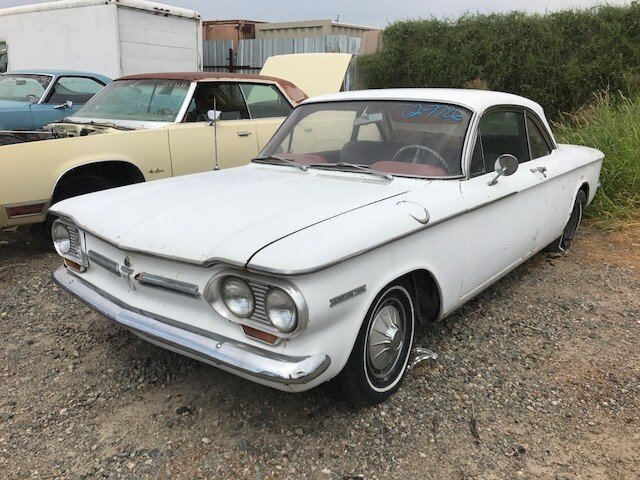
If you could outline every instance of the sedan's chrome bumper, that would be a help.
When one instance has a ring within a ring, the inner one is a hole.
[[[317,355],[302,357],[291,357],[275,353],[217,335],[211,332],[187,326],[179,322],[140,311],[126,305],[73,274],[64,267],[60,267],[52,274],[55,283],[119,325],[148,340],[201,361],[249,376],[281,384],[303,384],[312,381],[327,369],[331,359],[325,355]]]

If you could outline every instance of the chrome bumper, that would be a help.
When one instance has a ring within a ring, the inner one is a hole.
[[[302,357],[285,356],[220,336],[214,333],[185,325],[177,321],[143,312],[126,305],[73,274],[63,266],[57,269],[53,274],[53,279],[56,284],[117,324],[143,337],[186,355],[207,363],[261,379],[281,384],[303,384],[312,381],[327,369],[331,359],[325,355],[317,355]]]

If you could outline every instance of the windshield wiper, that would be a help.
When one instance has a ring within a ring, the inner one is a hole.
[[[286,165],[294,167],[306,172],[308,170],[308,166],[299,163],[289,159],[275,155],[268,155],[266,156],[253,158],[251,161],[257,163],[264,163],[266,164],[273,163],[269,160],[276,160],[281,162]]]
[[[381,172],[374,170],[371,166],[351,163],[347,162],[338,162],[336,163],[322,163],[312,164],[309,166],[315,168],[319,168],[332,169],[337,167],[339,168],[344,167],[351,168],[360,172],[374,175],[385,180],[390,181],[394,179],[393,175],[386,173]]]

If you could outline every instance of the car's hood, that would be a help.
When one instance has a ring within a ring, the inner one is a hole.
[[[258,165],[249,165],[243,167],[180,177],[124,187],[65,200],[51,207],[54,213],[70,218],[87,231],[112,243],[125,250],[139,251],[198,264],[208,264],[218,260],[243,266],[255,252],[275,241],[323,221],[406,192],[400,184],[388,183],[368,175],[319,171],[300,172],[290,167]]]

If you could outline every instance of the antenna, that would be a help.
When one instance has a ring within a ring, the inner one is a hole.
[[[217,137],[217,125],[218,121],[217,117],[214,123],[214,148],[215,160],[214,171],[220,170],[220,168],[218,162],[218,158]],[[214,111],[218,112],[217,111],[217,104],[215,96],[214,98]]]

